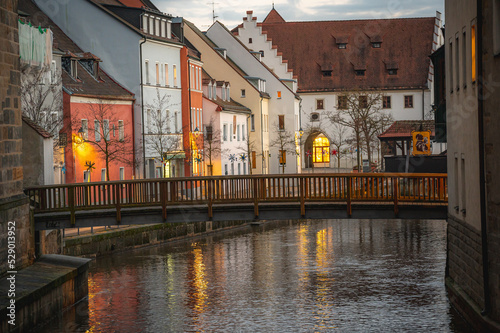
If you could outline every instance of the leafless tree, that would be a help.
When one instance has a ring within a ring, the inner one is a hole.
[[[350,128],[353,132],[354,140],[356,144],[358,167],[358,171],[361,171],[360,155],[361,151],[361,147],[364,142],[369,161],[371,161],[371,142],[374,140],[375,128],[380,127],[380,122],[385,121],[386,117],[381,112],[383,104],[383,94],[379,92],[351,91],[339,94],[339,103],[337,110],[326,113],[332,123],[341,125]]]
[[[157,88],[157,95],[155,100],[151,103],[146,105],[146,123],[144,137],[147,151],[153,152],[155,158],[159,160],[164,164],[174,159],[184,157],[184,152],[182,136],[183,130],[180,116],[178,116],[170,110],[174,105],[170,103],[170,95],[161,95]],[[162,177],[165,177],[162,169]],[[169,174],[171,169],[168,170]]]
[[[331,143],[335,149],[336,151],[336,156],[338,164],[338,169],[340,169],[340,164],[343,152],[342,152],[344,147],[346,146],[348,139],[348,128],[338,123],[334,123],[333,126],[333,133],[331,137]]]
[[[111,104],[103,100],[97,100],[96,103],[89,103],[83,108],[77,109],[73,118],[72,124],[72,128],[80,130],[83,135],[83,140],[85,144],[89,144],[94,147],[99,157],[105,161],[106,169],[106,179],[110,181],[109,172],[109,164],[115,161],[128,165],[134,166],[133,153],[133,138],[124,129],[132,125],[127,121],[123,119],[117,109]],[[87,121],[82,123],[82,118]]]
[[[285,174],[286,154],[296,154],[296,150],[295,143],[294,134],[293,134],[281,127],[280,127],[278,123],[274,123],[273,128],[275,132],[275,138],[270,142],[269,146],[279,149],[279,162],[282,168],[282,173]]]
[[[205,126],[205,136],[203,142],[203,146],[204,158],[206,162],[208,159],[208,175],[213,177],[213,159],[220,158],[222,154],[221,141],[221,131],[215,129],[215,120],[213,116]]]
[[[253,164],[253,159],[252,152],[255,152],[255,156],[257,159],[257,156],[261,156],[263,154],[257,154],[258,149],[255,140],[252,140],[249,134],[250,133],[245,133],[245,137],[243,140],[243,144],[237,148],[243,153],[241,154],[240,155],[240,160],[244,155],[244,157],[248,162],[247,161],[248,167],[248,172],[251,176],[252,172]]]
[[[59,131],[63,128],[62,95],[61,75],[60,71],[52,71],[49,65],[35,66],[23,65],[21,68],[21,83],[20,87],[21,105],[22,113],[36,124],[51,134],[55,138],[54,142],[58,143]]]

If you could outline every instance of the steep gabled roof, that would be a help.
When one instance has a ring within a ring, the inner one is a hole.
[[[426,89],[432,46],[435,21],[434,17],[416,18],[360,20],[337,21],[291,22],[277,22],[276,18],[278,14],[274,8],[260,27],[283,57],[298,76],[298,92],[312,92],[360,89]],[[397,75],[388,75],[387,63],[398,64]],[[332,65],[332,76],[323,76],[322,67]],[[366,69],[365,76],[355,76],[355,68]],[[338,43],[347,43],[345,49],[338,48]],[[381,43],[379,48],[372,47],[372,43]]]
[[[283,18],[273,7],[266,17],[263,22],[265,24],[286,23],[286,22]]]
[[[48,132],[40,126],[31,120],[31,119],[24,115],[22,115],[22,121],[24,122],[32,128],[41,136],[45,138],[51,138],[53,135]]]

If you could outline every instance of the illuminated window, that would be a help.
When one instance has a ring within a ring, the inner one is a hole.
[[[256,153],[257,152],[253,151],[251,153],[251,161],[252,169],[255,169],[256,167]]]
[[[176,65],[173,65],[173,74],[174,86],[177,87],[177,70]]]
[[[280,99],[281,99],[281,91],[277,91],[277,98]]]
[[[322,134],[315,138],[313,142],[313,162],[316,163],[326,163],[330,162],[330,147],[329,140]]]
[[[475,82],[476,80],[476,30],[475,25],[472,25],[471,30],[471,58],[472,72],[471,70],[472,78],[472,82]]]

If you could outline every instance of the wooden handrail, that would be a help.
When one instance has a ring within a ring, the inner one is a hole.
[[[117,221],[121,221],[121,210],[126,207],[157,206],[162,207],[162,217],[166,221],[167,205],[207,205],[209,218],[213,218],[213,204],[253,203],[256,219],[259,215],[259,204],[265,202],[299,202],[301,216],[305,216],[306,202],[330,202],[347,203],[347,215],[352,216],[352,204],[356,202],[393,202],[396,216],[399,210],[398,206],[404,202],[435,203],[447,203],[447,174],[369,173],[335,173],[333,174],[298,174],[192,177],[149,179],[87,183],[53,185],[33,187],[25,189],[26,194],[30,197],[36,213],[59,211],[69,211],[74,224],[75,211],[112,208],[117,210]]]

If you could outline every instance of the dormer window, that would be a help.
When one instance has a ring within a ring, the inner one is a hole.
[[[142,25],[143,31],[144,33],[148,33],[148,15],[143,15],[142,20]]]
[[[397,69],[389,69],[388,72],[389,75],[397,75]]]
[[[381,48],[381,43],[379,42],[373,42],[372,45],[373,48]]]
[[[226,89],[226,100],[229,101],[230,101],[230,86],[231,85],[227,84]]]
[[[247,43],[252,44],[253,41],[252,38],[249,38],[249,42]]]
[[[264,51],[262,50],[259,51],[261,55],[261,57],[264,57]]]
[[[77,61],[76,59],[72,59],[69,57],[63,57],[61,60],[61,64],[63,69],[71,76],[75,79],[77,79]]]
[[[321,73],[322,71],[322,76],[325,77],[331,77],[332,75],[332,70],[322,70]]]
[[[93,59],[82,59],[78,61],[93,77],[97,79],[98,77],[98,61],[96,61]]]
[[[385,64],[388,75],[397,75],[397,71],[399,67],[397,62],[391,61],[385,61]]]
[[[226,99],[226,89],[224,85],[222,85],[221,93],[221,97],[224,102]]]
[[[347,43],[337,43],[338,50],[339,49],[346,49],[346,47]]]
[[[209,83],[208,88],[208,99],[212,99],[212,83]]]
[[[358,76],[365,76],[365,74],[366,70],[355,70],[355,75]]]

